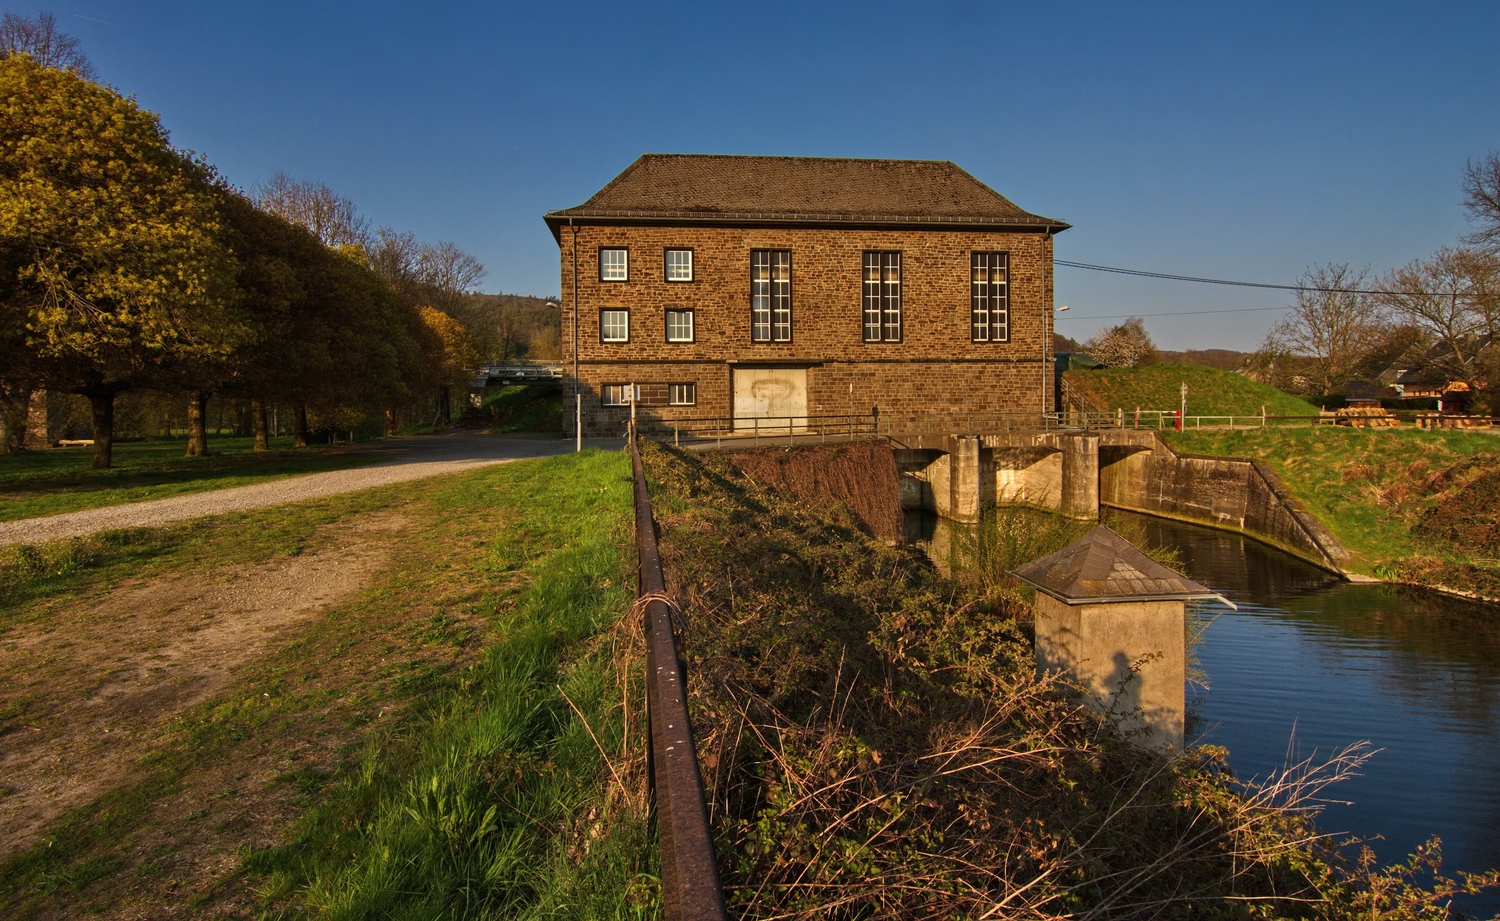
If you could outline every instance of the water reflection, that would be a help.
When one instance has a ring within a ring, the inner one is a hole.
[[[1197,656],[1210,684],[1194,701],[1202,739],[1229,747],[1231,763],[1240,776],[1263,775],[1285,763],[1289,753],[1327,752],[1364,739],[1383,749],[1359,776],[1332,791],[1354,805],[1329,807],[1320,823],[1326,830],[1385,838],[1372,844],[1383,861],[1397,861],[1432,834],[1443,837],[1446,873],[1500,866],[1500,839],[1489,832],[1500,824],[1500,775],[1491,768],[1500,758],[1500,607],[1392,586],[1347,584],[1275,550],[1238,536],[1169,521],[1137,517],[1150,544],[1176,549],[1186,575],[1225,594],[1241,606],[1238,613],[1216,605],[1218,618],[1205,633]],[[1490,896],[1465,906],[1488,913],[1500,909],[1500,898]]]

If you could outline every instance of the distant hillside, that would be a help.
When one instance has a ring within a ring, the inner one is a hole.
[[[1103,369],[1065,372],[1064,379],[1099,410],[1107,412],[1124,409],[1176,410],[1180,403],[1180,387],[1185,381],[1188,385],[1187,410],[1189,415],[1259,415],[1263,404],[1268,414],[1275,416],[1305,416],[1318,414],[1319,408],[1298,398],[1229,371],[1197,365],[1153,365],[1129,369]]]

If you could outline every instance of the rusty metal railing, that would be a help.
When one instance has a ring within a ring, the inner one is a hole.
[[[655,526],[642,462],[636,441],[630,443],[634,477],[636,539],[639,558],[639,598],[646,600],[647,678],[647,705],[650,742],[648,765],[656,812],[665,918],[669,921],[724,921],[727,915],[704,797],[704,789],[688,712],[684,668],[677,651],[670,598],[666,595]]]

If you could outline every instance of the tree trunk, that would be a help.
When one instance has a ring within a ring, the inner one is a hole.
[[[397,435],[396,413],[394,409],[389,408],[385,410],[385,423],[384,432],[385,436],[390,437]]]
[[[251,407],[252,422],[254,427],[254,451],[269,451],[268,421],[266,407],[263,401],[251,400]]]
[[[294,427],[294,447],[308,447],[308,431],[307,412],[305,404],[297,404]]]
[[[209,455],[206,421],[206,413],[208,394],[201,390],[191,390],[189,394],[187,415],[188,431],[187,457],[204,457]]]
[[[115,394],[114,390],[104,392],[92,392],[87,395],[91,405],[92,413],[94,450],[92,465],[94,469],[109,469],[112,465],[112,450]]]
[[[24,450],[31,394],[29,387],[0,384],[0,454],[17,454]]]

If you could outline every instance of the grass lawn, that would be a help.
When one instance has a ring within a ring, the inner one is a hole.
[[[0,456],[0,520],[10,521],[238,486],[294,475],[355,467],[372,462],[372,457],[349,453],[346,446],[315,446],[292,450],[290,437],[272,439],[272,451],[254,453],[252,437],[211,437],[209,458],[185,458],[185,439],[158,440],[114,445],[112,469],[93,470],[91,447],[31,451],[18,455]]]
[[[1181,404],[1180,386],[1188,384],[1187,415],[1260,415],[1263,405],[1270,416],[1317,416],[1319,408],[1300,399],[1231,372],[1197,365],[1154,365],[1134,368],[1100,369],[1066,372],[1063,377],[1101,411],[1112,413],[1121,408],[1128,414],[1137,409],[1175,411]]]
[[[1500,454],[1500,436],[1478,432],[1417,430],[1409,427],[1394,429],[1359,429],[1337,426],[1317,426],[1305,428],[1270,428],[1241,431],[1193,431],[1161,433],[1175,449],[1189,453],[1249,457],[1264,460],[1355,557],[1348,566],[1357,572],[1374,573],[1384,564],[1410,557],[1431,557],[1452,564],[1472,564],[1471,555],[1413,532],[1411,527],[1440,497],[1422,490],[1424,479],[1469,457]]]
[[[159,644],[191,643],[219,627],[213,620],[174,632],[161,628],[195,599],[169,604],[169,588],[242,592],[230,621],[302,565],[314,577],[289,583],[290,596],[318,591],[329,579],[316,574],[361,559],[358,586],[251,646],[228,651],[221,684],[174,711],[169,696],[191,686],[152,687],[159,711],[118,705],[115,755],[91,763],[120,779],[47,824],[40,838],[0,856],[0,917],[140,916],[636,918],[659,914],[659,893],[644,789],[642,640],[631,617],[630,466],[621,454],[592,451],[547,460],[521,462],[274,509],[0,552],[0,740],[22,750],[83,726],[122,697],[110,690],[135,675],[130,642],[142,635],[159,663]],[[17,773],[5,778],[0,809],[34,793]],[[90,630],[106,639],[96,662],[88,662]],[[159,604],[118,603],[158,591]],[[90,731],[74,745],[99,745],[103,736]]]

